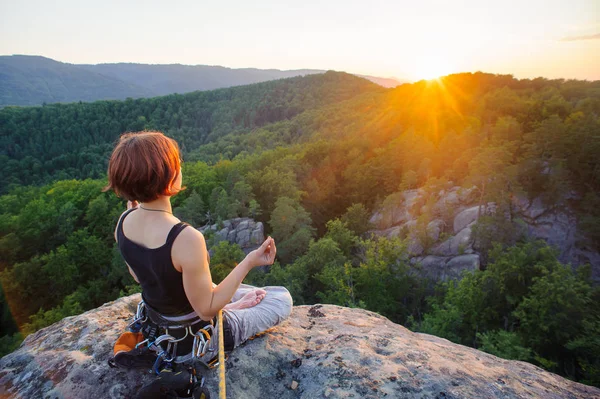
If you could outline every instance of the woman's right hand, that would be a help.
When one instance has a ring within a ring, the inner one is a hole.
[[[249,263],[253,267],[265,265],[272,265],[274,262],[276,253],[276,249],[274,240],[272,237],[268,237],[259,248],[249,253],[247,256]]]

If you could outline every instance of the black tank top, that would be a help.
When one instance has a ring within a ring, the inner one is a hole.
[[[124,213],[119,222],[117,228],[118,247],[124,259],[134,272],[137,277],[142,288],[142,297],[145,303],[160,313],[169,316],[177,316],[192,313],[193,309],[186,296],[183,285],[182,274],[175,269],[171,257],[171,250],[174,241],[181,231],[189,225],[187,223],[181,222],[173,226],[167,237],[166,243],[160,247],[151,249],[142,246],[128,239],[123,233],[123,221],[127,215],[137,208],[133,208]]]

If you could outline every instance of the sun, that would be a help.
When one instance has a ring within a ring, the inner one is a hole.
[[[420,61],[414,75],[419,79],[432,80],[452,73],[454,69],[452,63],[448,59],[443,57],[438,57],[433,55],[425,57]]]

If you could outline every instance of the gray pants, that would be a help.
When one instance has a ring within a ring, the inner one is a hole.
[[[285,287],[279,286],[256,287],[242,283],[231,299],[233,303],[238,300],[245,294],[250,291],[260,288],[266,291],[266,294],[259,304],[250,308],[231,310],[223,309],[223,318],[229,322],[232,330],[234,341],[234,348],[240,345],[248,339],[259,333],[279,324],[290,316],[293,304],[293,300],[289,292]],[[218,354],[218,337],[220,332],[217,328],[209,343],[207,354],[208,360]],[[210,355],[211,351],[214,355]]]

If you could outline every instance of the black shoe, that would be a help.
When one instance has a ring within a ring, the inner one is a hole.
[[[109,361],[109,365],[116,367],[134,369],[147,369],[152,368],[156,360],[156,354],[146,347],[137,348],[127,352],[119,352]]]
[[[162,399],[191,398],[194,392],[194,386],[191,380],[191,374],[188,370],[184,370],[175,372],[168,369],[163,369],[156,379],[142,387],[138,392],[136,398],[143,399]]]
[[[210,394],[207,388],[203,386],[200,386],[200,384],[196,384],[193,391],[193,395],[192,398],[195,399],[210,399]]]

